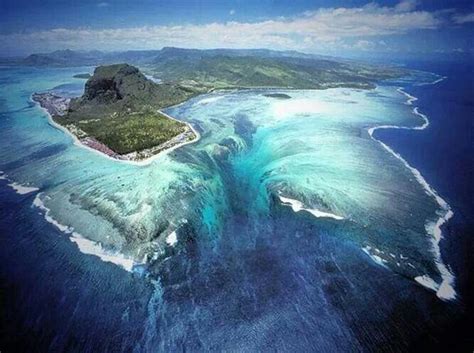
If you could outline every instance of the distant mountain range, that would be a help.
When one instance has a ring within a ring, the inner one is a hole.
[[[376,81],[406,75],[409,71],[396,67],[362,63],[318,55],[306,54],[295,51],[277,51],[265,49],[212,49],[206,50],[165,47],[160,50],[127,51],[119,52],[84,51],[62,50],[44,54],[33,54],[25,58],[17,59],[16,64],[31,66],[52,67],[96,66],[123,63],[134,65],[163,82],[178,84],[202,90],[233,88],[282,88],[319,89],[337,87],[374,88]]]
[[[271,58],[286,57],[314,59],[325,57],[321,56],[301,53],[296,51],[277,51],[265,49],[213,49],[205,50],[177,48],[173,47],[165,47],[160,50],[145,50],[123,51],[112,52],[92,51],[88,51],[60,50],[49,53],[44,53],[32,54],[25,58],[20,58],[15,60],[17,64],[36,66],[58,66],[62,67],[85,66],[95,66],[103,64],[110,64],[126,62],[133,64],[151,64],[160,59],[173,57],[188,58],[194,60],[200,58],[220,56],[239,57],[252,57]]]

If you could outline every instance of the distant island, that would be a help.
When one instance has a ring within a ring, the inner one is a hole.
[[[361,89],[373,89],[377,81],[409,75],[409,71],[401,68],[381,65],[374,65],[289,51],[283,52],[260,49],[248,50],[215,49],[211,50],[184,49],[168,47],[160,50],[107,53],[98,51],[88,52],[77,52],[70,50],[58,51],[48,54],[34,54],[20,61],[22,65],[60,67],[99,64],[92,76],[87,73],[75,74],[75,78],[87,79],[83,96],[79,98],[68,99],[49,92],[33,95],[33,99],[51,114],[53,121],[74,135],[82,144],[106,154],[112,158],[137,161],[146,159],[162,151],[197,140],[197,134],[190,125],[167,116],[161,109],[181,103],[194,96],[216,90],[236,89],[322,89],[343,87]],[[291,99],[288,94],[269,91],[264,96],[277,99]],[[112,62],[123,60],[138,66],[145,72],[146,76],[136,67],[128,64]]]
[[[73,75],[74,78],[87,79],[88,79],[92,76],[88,73],[79,73],[81,74],[77,74]]]
[[[116,64],[97,67],[87,82],[82,97],[70,99],[59,96],[49,92],[45,93],[36,93],[31,97],[50,113],[52,120],[71,133],[84,145],[101,152],[115,159],[137,161],[143,160],[163,151],[197,140],[198,135],[189,124],[179,121],[163,113],[159,109],[182,102],[198,93],[173,84],[159,85],[146,78],[136,67],[126,64]]]
[[[292,97],[286,94],[280,93],[266,93],[268,94],[263,94],[263,96],[271,98],[280,99],[289,99]]]

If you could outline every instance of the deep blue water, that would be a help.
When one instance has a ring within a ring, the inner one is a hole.
[[[461,301],[444,302],[411,281],[372,263],[345,234],[346,229],[333,222],[317,224],[309,214],[295,214],[290,208],[272,204],[272,217],[262,217],[256,230],[251,223],[245,207],[236,207],[232,218],[227,224],[218,254],[210,257],[192,236],[193,229],[183,230],[191,234],[184,248],[159,266],[160,281],[147,281],[138,273],[128,273],[114,265],[80,253],[64,234],[48,223],[32,204],[34,194],[19,195],[6,185],[7,180],[0,180],[0,207],[1,351],[38,352],[246,351],[396,352],[400,351],[444,351],[448,344],[456,344],[459,351],[472,345],[468,324],[472,314],[472,263],[467,255],[472,254],[472,137],[472,68],[459,65],[435,65],[410,63],[414,67],[448,76],[441,84],[409,88],[408,92],[419,98],[417,106],[430,117],[431,127],[425,131],[379,130],[375,135],[385,141],[421,171],[425,177],[453,207],[455,216],[448,225],[441,252],[455,273]],[[38,150],[30,159],[42,160],[64,151],[61,142]],[[236,193],[230,204],[242,205],[242,195]],[[5,112],[3,126],[8,131],[9,112]],[[228,180],[228,185],[242,187],[237,180]],[[28,164],[28,158],[17,163]]]
[[[449,202],[455,214],[445,229],[445,238],[441,243],[441,251],[456,274],[458,290],[463,294],[463,303],[465,315],[462,319],[454,321],[451,327],[446,330],[445,335],[468,342],[467,346],[474,347],[471,328],[474,323],[474,262],[472,258],[474,251],[474,127],[474,62],[457,61],[433,62],[409,62],[408,67],[437,73],[447,78],[436,85],[426,85],[408,88],[407,92],[419,98],[417,104],[422,112],[426,113],[430,120],[430,127],[421,134],[415,131],[399,130],[383,130],[377,132],[377,136],[401,153],[410,163],[418,168],[429,182]]]

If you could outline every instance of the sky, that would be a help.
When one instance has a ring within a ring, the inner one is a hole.
[[[381,1],[343,0],[325,1],[319,0],[134,0],[0,0],[0,56],[25,55],[64,49],[85,50],[128,50],[159,49],[165,46],[196,48],[264,48],[283,50],[295,50],[311,53],[342,56],[392,56],[414,55],[425,56],[474,53],[474,2],[470,0],[385,0]]]

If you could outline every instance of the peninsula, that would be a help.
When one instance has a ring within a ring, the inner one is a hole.
[[[75,74],[75,78],[87,78],[84,94],[78,98],[60,97],[52,93],[33,94],[33,99],[49,112],[54,122],[71,133],[83,144],[116,159],[138,161],[146,159],[161,152],[197,140],[198,134],[190,125],[167,116],[161,109],[181,103],[199,94],[225,89],[323,89],[343,87],[359,89],[373,89],[378,81],[409,75],[409,71],[396,67],[372,65],[294,52],[283,52],[264,50],[236,50],[226,49],[204,50],[173,48],[164,48],[158,51],[144,51],[116,53],[59,51],[48,54],[34,54],[23,60],[25,65],[56,66],[99,64],[91,77],[87,74]],[[289,94],[268,91],[263,95],[276,99],[290,99]],[[143,75],[138,68],[129,64],[110,63],[120,59],[138,65],[148,76]]]
[[[84,93],[81,97],[70,99],[58,96],[52,93],[35,93],[32,98],[48,111],[54,122],[58,124],[72,134],[84,145],[101,152],[115,159],[137,161],[146,159],[163,151],[197,140],[198,136],[194,129],[188,124],[177,120],[160,111],[160,109],[180,103],[201,92],[187,88],[177,84],[157,84],[145,77],[136,67],[126,64],[116,64],[97,67],[86,83]]]

